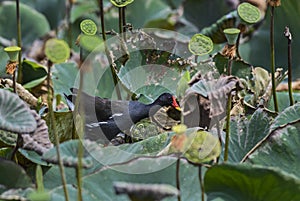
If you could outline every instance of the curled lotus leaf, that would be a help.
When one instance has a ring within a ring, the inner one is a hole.
[[[31,112],[28,106],[15,94],[9,91],[2,89],[0,89],[0,129],[3,130],[15,133],[21,134],[30,133],[34,132],[37,126],[36,121],[31,113]]]
[[[177,196],[180,194],[179,193],[178,189],[170,185],[166,184],[144,184],[138,183],[118,182],[114,182],[114,187],[116,194],[126,194],[131,198],[133,198],[130,200],[161,200],[167,197]]]
[[[32,114],[36,120],[37,124],[37,128],[34,132],[33,134],[26,134],[22,135],[23,141],[23,149],[32,150],[36,152],[41,155],[46,152],[53,147],[53,145],[49,139],[48,128],[46,124],[45,120],[41,119],[41,117],[37,114],[35,110],[31,110]]]
[[[210,128],[226,116],[226,110],[227,100],[228,94],[238,91],[244,88],[243,84],[237,77],[231,76],[223,76],[218,79],[214,79],[206,80],[202,79],[192,85],[186,92],[185,98],[182,100],[184,121],[188,127],[194,127],[199,126],[203,128]]]

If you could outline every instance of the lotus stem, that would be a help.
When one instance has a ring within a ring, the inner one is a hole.
[[[226,131],[225,144],[224,157],[224,161],[225,163],[228,159],[229,142],[230,138],[230,117],[231,117],[230,113],[232,104],[232,100],[231,100],[232,98],[231,93],[228,95],[227,108],[226,125]]]
[[[218,118],[216,126],[217,130],[218,139],[221,146],[221,148],[223,143],[222,142],[221,130],[220,126],[221,128],[220,123],[219,118]],[[217,165],[219,162],[220,156],[218,156],[216,161]]]
[[[68,26],[68,44],[71,49],[72,47],[72,26],[70,18],[71,16],[71,10],[73,5],[73,1],[71,0],[67,0],[66,9],[66,18]]]
[[[60,144],[58,135],[56,131],[56,125],[53,108],[52,105],[52,94],[53,96],[52,90],[50,86],[50,78],[52,62],[50,61],[48,61],[48,66],[47,83],[48,95],[47,99],[48,107],[50,118],[50,127],[55,138],[55,145],[57,154],[59,169],[60,171],[63,188],[64,193],[66,201],[69,201],[69,196],[67,188],[65,175],[64,171],[64,167],[61,159],[60,150]]]
[[[179,192],[180,192],[180,156],[178,156],[178,158],[176,162],[176,186]],[[177,197],[177,200],[180,201],[181,201],[180,193]]]
[[[102,36],[104,43],[106,40],[106,33],[105,28],[104,13],[103,4],[103,0],[99,0],[98,5],[99,5],[100,15],[101,24]],[[106,44],[105,45],[106,47]]]
[[[122,7],[120,7],[118,8],[119,14],[119,33],[122,34],[123,32],[123,11],[124,11]]]
[[[240,41],[241,33],[239,33],[238,36],[236,46],[236,52],[237,58],[241,59],[241,57],[239,51]]]
[[[198,172],[199,176],[198,174],[199,179],[201,194],[201,200],[204,201],[205,201],[205,193],[203,192],[205,192],[203,180],[202,175],[202,165],[199,165],[198,170]]]
[[[16,154],[16,153],[20,147],[22,147],[23,142],[23,138],[22,138],[20,133],[19,135],[18,133],[17,138],[16,144],[12,151],[11,156],[11,158],[12,162],[15,158]],[[15,160],[16,162],[17,163],[18,163],[17,159]]]
[[[82,121],[80,121],[80,127],[78,131],[78,139],[79,137],[78,146],[78,164],[76,170],[77,183],[78,193],[77,199],[78,201],[82,201],[83,200],[82,193],[82,160],[84,152],[84,148],[81,140],[85,139],[84,138],[84,134],[82,129],[85,124],[84,121],[85,121],[83,116]],[[83,70],[80,70],[80,81],[79,88],[76,101],[75,104],[75,115],[78,110],[80,114],[81,113],[83,112],[83,107],[81,103],[80,108],[79,107],[79,102],[81,98],[81,94],[83,86],[83,80],[84,74]]]
[[[279,111],[278,106],[276,91],[275,73],[275,53],[274,36],[274,13],[275,7],[273,6],[271,6],[271,13],[270,30],[270,39],[271,57],[271,69],[272,87],[272,91],[274,104],[274,108],[275,112],[277,112]]]
[[[22,45],[21,30],[21,22],[20,13],[19,0],[16,0],[16,10],[17,26],[17,45],[22,49]],[[17,81],[20,83],[22,83],[23,78],[22,77],[22,59],[21,61],[22,55],[22,51],[23,50],[20,50],[18,58],[18,68]],[[14,76],[14,83],[16,79],[15,71],[13,78]]]
[[[79,126],[77,130],[78,138],[78,150],[77,155],[78,161],[76,169],[77,187],[78,191],[77,192],[77,199],[78,201],[82,201],[83,200],[82,193],[82,160],[84,153],[84,148],[82,142],[82,141],[84,138],[84,133],[82,129],[83,127],[84,129],[85,122],[84,124],[85,118],[84,120],[84,115],[82,115],[83,118],[79,122]],[[83,114],[84,111],[83,106],[82,104],[79,104],[81,99],[81,95],[83,87],[84,75],[84,70],[80,67],[79,66],[80,75],[79,86],[77,96],[75,103],[75,107],[74,110],[75,114],[75,118],[76,124],[78,123],[76,120],[77,114]],[[80,47],[80,52],[82,52],[82,50]],[[79,58],[82,60],[82,57]],[[82,61],[81,64],[83,63]]]
[[[230,113],[232,105],[232,98],[231,91],[228,95],[227,106],[226,123],[226,131],[225,144],[224,157],[224,161],[225,163],[228,159],[229,142],[230,138],[230,117],[231,117]],[[233,59],[229,59],[227,69],[228,76],[232,75],[231,74],[232,60]]]
[[[123,38],[126,42],[126,16],[125,12],[126,10],[126,6],[125,6],[121,8],[122,10],[122,20],[123,34]]]
[[[196,55],[195,55],[194,59],[195,63],[198,63],[198,57],[200,56]]]
[[[294,103],[293,95],[292,82],[292,50],[291,46],[292,40],[292,34],[290,32],[289,27],[286,26],[285,29],[284,34],[288,41],[288,87],[289,95],[290,105],[291,107]]]
[[[126,6],[122,7],[117,8],[119,9],[119,32],[121,36],[122,36],[125,41],[126,39],[126,17],[125,12]]]
[[[114,62],[109,53],[106,41],[106,33],[105,28],[104,13],[103,4],[103,0],[99,0],[98,4],[100,12],[101,27],[103,42],[104,42],[105,52],[110,65],[111,72],[115,87],[117,96],[120,101],[122,99],[120,89],[118,83],[118,78],[117,73],[114,66]]]
[[[16,93],[17,93],[16,86],[16,71],[15,71],[12,76],[13,82],[13,92]]]
[[[228,54],[224,54],[228,57],[227,71],[227,75],[230,76],[232,71],[232,66],[233,58],[235,58],[236,54],[236,50],[237,40],[240,35],[240,29],[232,28],[228,28],[230,29],[225,29],[224,32],[225,35],[227,40],[227,47],[231,47],[227,49],[232,49]],[[228,159],[229,142],[230,138],[230,120],[231,115],[230,115],[232,104],[232,95],[229,91],[227,103],[226,123],[226,131],[225,144],[224,157],[224,161],[225,163]],[[227,52],[225,51],[223,50],[223,52]],[[226,49],[226,45],[225,48],[223,49]]]

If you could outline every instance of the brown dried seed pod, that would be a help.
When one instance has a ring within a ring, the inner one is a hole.
[[[277,7],[281,5],[281,0],[267,0],[267,2],[270,6],[275,7]]]
[[[13,61],[9,61],[6,65],[6,73],[12,75],[15,71],[17,67],[18,63],[18,62]]]

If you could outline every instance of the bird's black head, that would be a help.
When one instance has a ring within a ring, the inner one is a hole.
[[[180,110],[180,108],[176,100],[175,96],[171,95],[173,94],[168,93],[164,93],[162,94],[158,97],[154,103],[155,105],[166,106],[172,106],[178,110]]]

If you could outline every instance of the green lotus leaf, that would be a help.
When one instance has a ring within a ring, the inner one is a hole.
[[[134,0],[110,0],[111,3],[117,7],[122,7],[127,6],[127,5],[132,3]]]
[[[30,1],[23,1],[19,4],[21,24],[22,42],[22,48],[27,48],[32,47],[32,42],[38,38],[43,36],[50,31],[49,21],[46,18],[42,13],[25,4]],[[0,20],[0,36],[9,40],[17,40],[17,36],[16,11],[16,1],[1,1],[0,8],[0,15],[2,16]],[[61,10],[61,6],[56,5],[56,11]],[[32,4],[36,5],[39,3],[36,1]],[[44,6],[47,2],[42,2]],[[57,11],[54,15],[57,16]],[[48,9],[49,11],[49,6]]]
[[[69,58],[70,54],[70,49],[68,45],[64,40],[60,40],[55,38],[52,38],[47,41],[45,45],[45,53],[49,60],[50,60],[54,63],[61,63],[65,61]]]
[[[239,17],[246,23],[248,24],[252,24],[257,23],[260,19],[260,12],[258,8],[249,3],[245,2],[241,4],[240,4],[237,9]]]
[[[88,19],[84,20],[80,23],[80,28],[83,33],[87,35],[95,35],[97,31],[97,25],[92,20]]]
[[[188,45],[189,50],[195,55],[202,55],[209,54],[213,49],[213,44],[212,40],[208,37],[202,34],[195,34],[191,39]]]
[[[287,201],[300,200],[300,183],[299,178],[291,174],[289,174],[277,168],[266,167],[254,165],[236,164],[220,164],[209,168],[205,174],[204,180],[205,192],[207,196],[207,200],[238,201],[254,201],[262,200],[266,201],[283,200]]]
[[[251,79],[253,75],[252,65],[248,63],[243,60],[237,59],[233,59],[232,62],[232,70],[231,75],[241,78],[246,79]],[[228,64],[229,58],[225,56],[220,53],[218,53],[213,56],[213,62],[215,62],[215,65],[217,69],[220,74],[226,73],[226,69],[228,68]],[[256,87],[261,86],[259,85],[255,85]],[[253,90],[253,93],[257,92]],[[256,82],[256,79],[252,79],[255,80]]]
[[[0,130],[0,141],[6,144],[7,145],[14,146],[16,145],[17,137],[18,137],[16,133],[14,133],[6,131]]]
[[[258,108],[253,114],[244,117],[236,116],[232,117],[230,125],[231,129],[230,130],[229,154],[228,161],[237,163],[241,161],[250,150],[265,137],[268,135],[273,118],[262,108]]]
[[[116,195],[113,189],[114,184],[118,181],[122,181],[131,183],[148,184],[165,184],[173,186],[175,185],[175,176],[176,166],[178,159],[177,157],[160,157],[156,158],[148,157],[137,157],[137,158],[122,164],[119,161],[117,165],[107,167],[97,171],[94,171],[82,178],[83,182],[84,190],[82,191],[85,201],[114,200],[130,200],[126,196]],[[186,160],[180,160],[180,192],[181,200],[188,201],[192,201],[201,200],[201,191],[199,183],[198,168],[186,162]],[[65,200],[63,189],[61,183],[60,173],[58,167],[52,167],[44,176],[44,184],[46,189],[53,189],[51,192],[52,200],[59,201]],[[76,178],[74,175],[74,170],[66,168],[65,170],[68,190],[70,198],[70,200],[77,200],[77,191]],[[110,155],[106,156],[108,153],[102,156],[105,157],[109,157],[110,161],[115,159],[114,151]],[[177,200],[177,197],[172,197],[161,200]],[[111,145],[103,149],[111,149]],[[205,173],[206,168],[202,167],[203,172]],[[120,158],[123,162],[122,154],[120,154]],[[143,199],[143,201],[147,201],[147,199]],[[127,153],[126,150],[123,155]],[[132,146],[133,144],[127,144]],[[114,147],[115,149],[119,147]]]
[[[34,132],[37,126],[37,125],[36,121],[31,113],[30,109],[27,106],[17,95],[13,93],[3,89],[0,89],[0,129],[3,130],[12,132],[20,134],[26,134]]]
[[[0,192],[0,196],[3,191],[10,189],[24,188],[28,187],[32,187],[32,183],[31,179],[26,173],[23,168],[22,168],[14,162],[2,159],[0,159],[0,187],[1,185]],[[2,200],[1,197],[0,200]]]
[[[25,75],[27,76],[23,76],[22,85],[26,88],[32,88],[42,83],[46,78],[48,73],[47,72],[47,68],[44,66],[40,64],[33,61],[25,60],[23,60],[22,63],[22,69],[23,75]]]
[[[68,167],[72,167],[76,168],[78,165],[78,158],[77,154],[78,150],[78,143],[83,143],[83,145],[85,149],[84,155],[82,159],[82,167],[85,168],[89,168],[93,165],[93,161],[91,157],[91,155],[89,155],[90,152],[99,150],[100,152],[100,147],[97,143],[87,140],[81,141],[81,142],[77,140],[70,140],[60,145],[61,158],[64,165],[64,166]],[[50,162],[48,163],[58,164],[58,160],[57,155],[56,148],[51,148],[48,152],[44,153],[42,159],[45,161]]]

